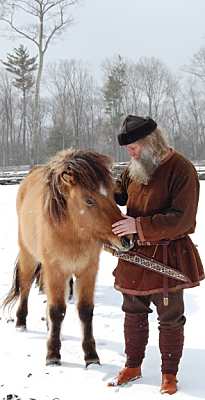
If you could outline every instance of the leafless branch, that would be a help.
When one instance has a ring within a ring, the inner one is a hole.
[[[62,9],[61,11],[60,19],[60,23],[54,27],[48,36],[47,40],[46,40],[43,52],[45,53],[51,40],[57,32],[58,32],[64,27],[72,23],[73,19],[68,17],[65,21],[63,15]]]
[[[13,20],[12,16],[10,20],[4,17],[2,17],[2,21],[6,22],[13,30],[14,31],[20,35],[33,42],[38,46],[38,42],[36,41],[34,37],[31,36],[25,32],[18,28],[13,24]]]

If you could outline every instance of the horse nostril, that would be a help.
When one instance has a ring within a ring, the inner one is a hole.
[[[121,243],[124,248],[126,249],[130,249],[131,246],[131,242],[129,238],[125,236],[124,235],[121,239]]]

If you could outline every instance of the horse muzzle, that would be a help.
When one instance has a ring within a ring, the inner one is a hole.
[[[126,252],[130,250],[134,247],[134,239],[133,235],[128,235],[130,236],[125,236],[121,237],[121,239],[122,249],[120,249],[118,250]]]
[[[134,246],[134,235],[129,235],[118,238],[120,237],[117,237],[115,241],[108,241],[104,242],[104,250],[105,250],[112,253],[113,250],[118,252],[120,253],[127,252],[133,248]]]

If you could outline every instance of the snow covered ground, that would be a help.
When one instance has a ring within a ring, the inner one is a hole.
[[[32,288],[29,304],[28,332],[16,332],[14,322],[8,321],[9,315],[0,313],[0,400],[18,399],[25,400],[64,400],[80,398],[90,399],[123,400],[126,395],[126,400],[137,399],[141,400],[165,398],[169,395],[160,395],[159,388],[161,378],[160,369],[160,356],[158,348],[158,331],[155,311],[150,317],[150,336],[143,368],[143,378],[125,387],[115,388],[108,388],[107,383],[124,364],[123,321],[123,314],[121,310],[121,295],[113,289],[113,279],[112,272],[116,264],[116,259],[107,253],[103,252],[101,258],[100,268],[97,281],[94,320],[94,333],[98,351],[101,361],[101,366],[94,365],[85,369],[81,344],[81,329],[74,302],[68,304],[67,312],[63,326],[62,356],[62,367],[45,367],[46,343],[46,326],[42,318],[45,314],[45,295],[39,295],[36,288]],[[205,282],[199,287],[185,291],[185,298],[187,322],[185,329],[185,347],[179,373],[179,390],[173,398],[182,400],[205,399],[205,378],[204,374],[205,364],[204,315],[205,293]],[[15,258],[18,250],[17,245],[17,224],[15,206],[15,199],[18,186],[0,186],[0,257],[1,261],[0,276],[0,302],[10,288]],[[198,244],[200,254],[205,263],[204,226],[205,182],[202,181],[197,230],[193,237],[194,242]],[[10,317],[15,318],[15,308]]]

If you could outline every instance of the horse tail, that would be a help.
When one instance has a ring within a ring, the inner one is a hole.
[[[43,293],[44,291],[44,283],[43,278],[42,265],[39,261],[36,265],[36,267],[33,279],[35,280],[35,286],[39,288],[39,293]]]
[[[13,307],[18,299],[18,298],[20,294],[20,284],[19,273],[19,269],[18,256],[15,263],[14,273],[13,271],[13,273],[12,286],[10,290],[4,300],[2,305],[4,310],[7,307],[9,307],[9,309],[13,308]]]

